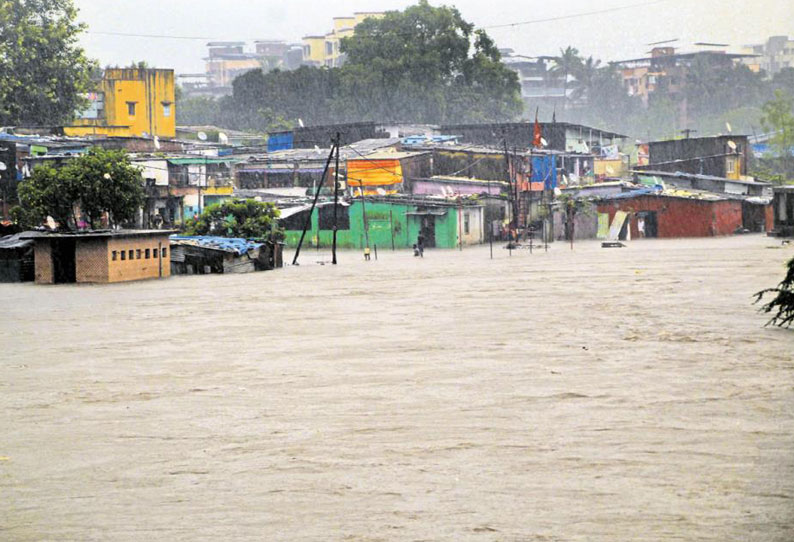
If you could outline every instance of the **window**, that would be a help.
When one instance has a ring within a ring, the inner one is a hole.
[[[148,248],[146,249],[145,250],[145,259],[150,259],[150,249]]]
[[[141,259],[141,249],[137,249],[136,252],[136,259]]]
[[[128,111],[128,115],[131,116],[135,116],[136,112],[136,102],[127,102]]]
[[[468,212],[464,213],[464,234],[467,235],[470,233],[470,215]]]
[[[118,256],[118,254],[116,250],[112,251],[112,261],[116,261]]]
[[[729,158],[726,160],[726,164],[727,174],[731,174],[735,173],[735,166],[736,166],[734,158]]]
[[[163,116],[166,117],[170,117],[171,115],[171,104],[169,103],[163,103]]]
[[[134,258],[134,253],[132,249],[131,248],[128,252],[128,258],[129,260],[133,260]]]
[[[163,258],[165,258],[167,255],[167,248],[163,247],[161,253]]]
[[[126,252],[122,250],[123,251],[120,251],[121,260],[123,261],[126,260]]]

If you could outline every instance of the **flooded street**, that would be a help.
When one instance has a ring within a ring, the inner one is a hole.
[[[167,280],[100,286],[50,286],[0,284],[3,307],[0,372],[0,539],[9,541],[70,540],[351,540],[601,541],[634,540],[791,541],[794,537],[794,331],[766,328],[751,299],[755,291],[778,284],[794,249],[757,235],[714,239],[637,241],[622,249],[602,249],[597,242],[554,243],[548,253],[495,249],[490,261],[488,246],[447,251],[431,250],[420,260],[407,251],[379,251],[379,261],[364,262],[359,252],[340,253],[340,266],[316,265],[331,255],[306,248],[299,267],[245,275],[173,277]]]

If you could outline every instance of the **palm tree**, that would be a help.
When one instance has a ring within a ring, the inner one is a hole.
[[[565,49],[560,51],[560,56],[554,58],[554,66],[551,71],[555,75],[563,77],[564,100],[563,105],[564,109],[567,102],[568,79],[571,75],[575,74],[577,70],[582,63],[582,59],[579,55],[578,49],[569,46]]]
[[[585,60],[581,61],[573,74],[575,78],[575,84],[572,96],[574,100],[580,100],[587,97],[589,102],[590,95],[599,73],[601,60],[596,60],[591,56]]]

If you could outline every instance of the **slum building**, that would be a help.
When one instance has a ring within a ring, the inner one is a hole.
[[[750,151],[747,136],[739,135],[724,135],[720,136],[691,138],[649,142],[649,164],[645,166],[638,166],[637,169],[670,172],[679,172],[725,178],[735,180],[739,180],[746,175]]]
[[[342,248],[359,248],[376,246],[382,249],[411,248],[421,234],[426,248],[450,248],[481,243],[485,237],[484,231],[483,206],[472,200],[451,201],[438,199],[391,196],[356,198],[348,205],[338,205],[337,210],[337,245]],[[332,243],[334,216],[334,206],[331,201],[317,207],[312,214],[305,241],[308,246],[330,247]],[[297,246],[311,206],[305,206],[283,209],[280,224],[285,230],[285,244],[291,247]]]
[[[84,283],[107,283],[169,277],[170,273],[169,251],[170,245],[168,237],[174,231],[164,230],[109,230],[71,233],[43,232],[36,231],[23,233],[19,238],[34,240],[35,282],[39,284]]]

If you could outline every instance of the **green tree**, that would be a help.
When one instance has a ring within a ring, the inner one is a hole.
[[[501,63],[501,55],[488,35],[464,20],[457,9],[445,6],[433,7],[425,0],[402,11],[387,12],[383,18],[369,18],[358,25],[353,36],[342,40],[341,51],[348,57],[342,73],[356,78],[356,84],[367,87],[368,100],[359,105],[358,116],[369,119],[402,120],[407,118],[418,122],[443,122],[480,119],[505,120],[513,118],[521,112],[520,88],[516,74]]]
[[[775,98],[763,105],[761,122],[764,129],[774,132],[769,141],[782,163],[787,175],[794,175],[794,156],[791,151],[794,146],[794,97],[783,90],[777,89],[774,94]]]
[[[563,83],[564,97],[563,105],[565,109],[568,100],[569,77],[574,76],[580,68],[583,62],[578,50],[579,49],[569,46],[565,49],[560,49],[560,55],[554,58],[554,65],[552,69],[552,73],[562,78]]]
[[[86,57],[82,48],[77,45],[78,34],[85,29],[85,25],[76,22],[77,11],[70,0],[1,0],[0,5],[0,124],[23,125],[58,125],[69,121],[76,111],[85,105],[84,93],[92,89],[91,74],[96,65]]]
[[[220,103],[223,114],[234,128],[262,130],[301,119],[307,124],[317,124],[366,120],[440,123],[464,121],[499,121],[513,119],[521,113],[522,105],[517,75],[502,63],[500,53],[488,35],[464,20],[456,9],[447,7],[434,8],[422,0],[404,11],[387,12],[383,18],[369,18],[357,26],[353,36],[342,40],[341,49],[348,61],[340,68],[302,67],[293,71],[271,71],[253,70],[234,80],[232,97]]]
[[[279,240],[283,238],[283,230],[276,225],[280,212],[273,203],[248,200],[234,200],[212,205],[206,207],[198,218],[188,220],[185,231],[186,235],[209,235],[234,238]]]
[[[26,226],[41,224],[47,216],[51,216],[59,225],[61,229],[77,229],[80,215],[84,215],[93,229],[100,226],[106,214],[110,226],[116,226],[133,220],[144,199],[143,180],[139,169],[132,165],[126,152],[122,150],[107,150],[92,147],[85,155],[71,159],[61,169],[46,165],[36,167],[30,179],[19,184],[20,210],[14,214],[27,222]]]
[[[767,314],[774,313],[771,319],[766,325],[775,325],[781,327],[790,327],[794,322],[794,257],[787,264],[788,271],[783,281],[779,284],[777,288],[769,288],[756,293],[756,303],[760,302],[768,294],[775,294],[775,297],[768,303],[762,306],[762,311]]]

